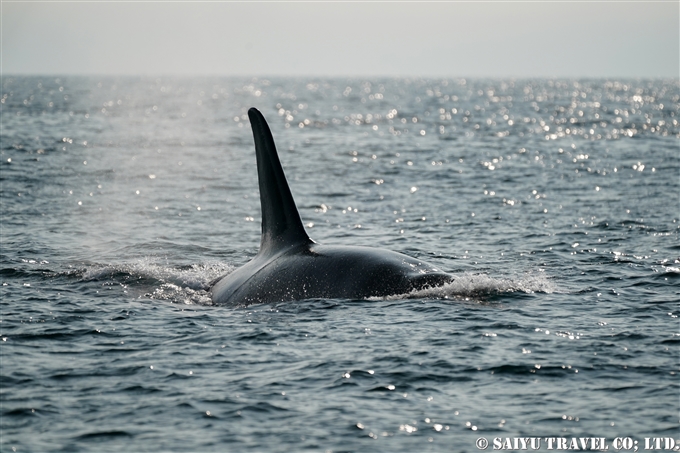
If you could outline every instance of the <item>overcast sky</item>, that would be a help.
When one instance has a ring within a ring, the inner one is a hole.
[[[534,77],[680,77],[680,1],[602,2],[382,2],[329,3],[325,2],[263,2],[259,3],[197,2],[2,2],[2,74],[265,75],[363,76]]]

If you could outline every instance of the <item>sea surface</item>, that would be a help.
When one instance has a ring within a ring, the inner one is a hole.
[[[1,183],[0,332],[1,452],[232,451],[474,452],[479,437],[604,437],[610,447],[618,436],[637,441],[642,452],[645,437],[680,438],[679,330],[680,270],[680,85],[678,80],[562,80],[89,77],[2,77],[0,175]],[[235,308],[211,305],[209,283],[249,261],[258,251],[261,219],[253,141],[246,111],[254,105],[268,118],[301,217],[312,239],[324,244],[377,246],[420,258],[453,274],[457,280],[445,287],[375,300],[311,300]]]

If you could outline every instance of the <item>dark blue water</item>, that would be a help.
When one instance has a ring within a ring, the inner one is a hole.
[[[632,437],[680,437],[679,355],[680,245],[679,81],[675,80],[537,80],[303,79],[3,77],[0,166],[2,214],[1,299],[1,451],[475,451],[478,437],[563,436]],[[258,251],[260,214],[253,143],[246,112],[254,105],[268,117],[300,214],[313,240],[326,244],[379,246],[420,258],[456,275],[456,282],[440,289],[370,301],[318,300],[234,308],[210,305],[209,282],[248,261]]]

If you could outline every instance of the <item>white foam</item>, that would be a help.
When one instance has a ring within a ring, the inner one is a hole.
[[[149,278],[173,283],[180,286],[195,289],[208,289],[210,284],[215,278],[229,273],[234,270],[234,266],[219,262],[211,262],[200,264],[194,264],[184,268],[173,267],[160,262],[160,258],[146,257],[133,262],[115,265],[94,266],[86,270],[83,275],[83,280],[98,280],[119,273],[123,273],[144,278]]]
[[[187,287],[183,287],[170,283],[164,283],[150,294],[148,294],[149,299],[164,300],[176,303],[203,305],[212,305],[212,300],[208,291],[204,290],[197,290]]]
[[[537,292],[552,293],[557,290],[555,283],[543,272],[527,273],[519,276],[503,277],[493,277],[486,274],[476,274],[467,272],[460,274],[455,274],[453,282],[440,286],[425,289],[398,296],[391,296],[387,299],[418,298],[433,298],[437,299],[456,298],[476,298],[490,295],[508,293],[533,293]]]
[[[114,278],[116,281],[116,274],[127,274],[127,276],[118,283],[134,286],[138,280],[155,280],[161,283],[153,285],[153,290],[146,295],[151,298],[181,303],[210,304],[211,300],[208,291],[212,282],[219,277],[231,273],[235,268],[231,265],[220,262],[211,262],[192,265],[180,268],[167,265],[161,258],[153,257],[145,257],[134,262],[114,265],[95,265],[85,270],[81,279],[88,281]]]

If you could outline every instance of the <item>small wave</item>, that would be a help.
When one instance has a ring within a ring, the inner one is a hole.
[[[164,283],[152,292],[145,294],[149,299],[162,300],[178,303],[201,305],[212,305],[212,299],[207,289],[197,290],[187,287],[183,287],[170,283]]]
[[[115,265],[95,265],[85,270],[82,275],[82,280],[89,281],[114,278],[118,276],[135,277],[132,279],[147,279],[170,283],[196,290],[208,290],[211,282],[217,278],[233,271],[234,267],[220,262],[212,262],[179,267],[174,267],[160,263],[158,258],[144,258],[135,262]]]
[[[78,436],[77,439],[84,440],[102,440],[121,437],[131,437],[134,435],[126,431],[118,430],[113,430],[109,431],[97,431],[83,434]]]
[[[445,285],[418,290],[402,296],[391,296],[395,299],[404,298],[434,298],[438,299],[455,298],[478,298],[500,294],[515,293],[552,293],[557,290],[556,286],[545,273],[530,273],[515,277],[492,277],[486,274],[475,274],[467,272],[456,276],[454,281]]]
[[[81,275],[82,281],[91,281],[112,280],[128,286],[144,289],[148,286],[145,296],[152,299],[163,300],[180,303],[208,305],[212,303],[208,292],[213,281],[220,277],[233,271],[233,266],[220,262],[211,262],[178,267],[174,267],[161,262],[161,258],[147,257],[134,262],[112,265],[94,265],[84,270]]]

